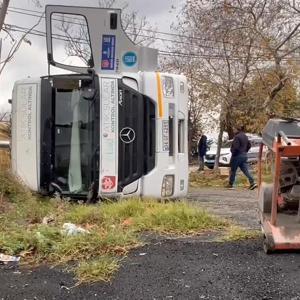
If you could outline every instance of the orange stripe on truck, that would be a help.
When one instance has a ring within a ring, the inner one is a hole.
[[[157,89],[158,105],[158,109],[159,117],[162,118],[164,113],[163,108],[163,93],[162,86],[161,77],[159,72],[156,73],[157,85]]]

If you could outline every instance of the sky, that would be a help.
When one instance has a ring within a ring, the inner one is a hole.
[[[47,74],[46,42],[44,38],[29,35],[28,38],[31,44],[23,43],[11,62],[9,62],[0,77],[0,111],[9,110],[9,105],[7,102],[11,97],[13,85],[15,81],[29,77],[39,77]],[[179,9],[184,4],[185,0],[128,0],[129,9],[138,11],[139,15],[147,17],[149,23],[160,31],[167,32],[171,32],[170,27],[171,23],[176,23],[176,17]],[[6,18],[5,23],[25,27],[31,27],[37,22],[38,18],[31,16],[27,16],[17,13],[19,8],[31,10],[43,11],[46,4],[72,5],[89,6],[98,6],[98,0],[39,0],[41,7],[35,5],[36,0],[11,0],[9,11]],[[3,42],[3,47],[1,61],[5,56],[5,52],[8,48],[9,42],[7,38]],[[45,25],[43,20],[35,30],[45,31]],[[163,43],[154,45],[162,50]],[[122,5],[125,1],[121,0],[118,2]]]

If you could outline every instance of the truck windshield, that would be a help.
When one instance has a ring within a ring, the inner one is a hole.
[[[55,98],[55,115],[54,138],[54,181],[64,193],[86,194],[91,184],[92,169],[91,164],[93,159],[94,145],[94,101],[88,100],[83,97],[83,89],[56,89]]]

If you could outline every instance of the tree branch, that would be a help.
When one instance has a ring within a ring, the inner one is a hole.
[[[24,40],[26,40],[27,35],[35,28],[39,25],[44,16],[44,12],[39,18],[37,22],[22,35],[18,42],[15,42],[11,48],[8,54],[8,55],[4,61],[0,62],[0,76],[8,62],[10,62],[21,45]]]
[[[2,4],[0,12],[0,33],[2,29],[3,28],[4,22],[6,15],[10,0],[2,0]]]
[[[296,32],[300,26],[300,23],[298,23],[294,28],[285,38],[275,49],[277,51],[283,46],[284,46],[287,41],[289,41]]]

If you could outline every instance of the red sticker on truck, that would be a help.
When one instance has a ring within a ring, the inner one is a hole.
[[[113,190],[116,185],[116,177],[114,176],[104,176],[102,179],[102,190],[105,191],[109,191]]]

